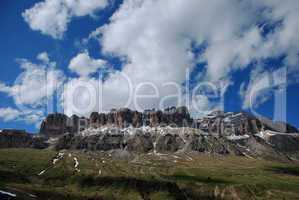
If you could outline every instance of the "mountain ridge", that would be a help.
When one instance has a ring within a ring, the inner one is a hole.
[[[29,137],[24,133],[21,139],[10,137],[4,134],[0,134],[0,147],[19,147],[42,148],[53,148],[57,150],[68,149],[90,151],[113,151],[131,153],[152,153],[157,154],[166,153],[191,152],[226,155],[230,154],[255,158],[260,157],[281,160],[299,159],[299,137],[298,130],[294,127],[286,123],[277,123],[265,118],[257,118],[250,114],[243,112],[237,113],[231,112],[215,111],[200,119],[192,119],[187,108],[183,107],[176,108],[172,107],[163,111],[149,110],[142,112],[133,111],[126,108],[112,111],[108,113],[92,113],[89,118],[79,117],[74,115],[70,117],[60,113],[49,114],[41,124],[40,133]],[[5,145],[7,143],[11,144],[9,146]]]

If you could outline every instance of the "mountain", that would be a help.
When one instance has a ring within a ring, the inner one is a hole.
[[[153,153],[157,154],[168,152],[172,153],[179,152],[193,152],[225,155],[230,154],[256,158],[260,157],[283,160],[299,158],[299,131],[291,125],[280,122],[274,122],[266,118],[259,118],[244,112],[237,113],[229,112],[215,111],[204,117],[199,119],[192,119],[186,107],[171,107],[163,111],[151,110],[147,110],[143,112],[134,111],[124,108],[106,113],[92,113],[89,118],[79,117],[75,115],[69,117],[63,114],[57,113],[48,115],[41,125],[40,133],[36,135],[29,134],[24,131],[14,130],[2,130],[0,137],[0,148],[17,147],[42,148],[52,147],[58,150],[66,149],[96,151],[102,151],[119,150],[124,152]]]
[[[200,119],[192,119],[186,107],[171,107],[163,111],[149,110],[142,112],[135,111],[125,108],[117,110],[113,110],[108,113],[91,113],[90,118],[86,118],[75,116],[69,117],[63,114],[51,114],[42,122],[40,134],[51,141],[53,146],[58,150],[65,149],[71,149],[97,151],[119,150],[123,151],[144,153],[187,152],[240,155],[250,157],[260,157],[278,159],[294,159],[299,158],[299,137],[298,130],[292,126],[288,124],[280,122],[274,122],[265,118],[259,118],[244,112],[237,113],[229,112],[215,111]]]

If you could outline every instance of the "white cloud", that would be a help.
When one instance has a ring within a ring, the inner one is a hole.
[[[37,55],[37,59],[45,63],[49,63],[50,62],[47,52],[43,52]]]
[[[26,110],[21,110],[23,111],[14,108],[8,107],[4,108],[0,108],[0,120],[1,118],[4,122],[13,121],[23,121],[29,124],[39,124],[43,117],[42,112],[38,111]]]
[[[0,82],[0,92],[4,92],[8,93],[10,91],[10,87],[6,86],[5,84]]]
[[[17,119],[21,114],[20,111],[19,111],[15,109],[11,108],[7,107],[9,108],[0,108],[0,118],[2,118],[5,122]]]
[[[53,96],[62,86],[65,80],[64,73],[56,68],[56,63],[50,61],[47,53],[43,52],[37,56],[37,59],[41,61],[40,63],[32,63],[31,61],[24,59],[19,59],[17,60],[20,65],[20,67],[23,71],[17,78],[13,85],[6,85],[0,82],[0,92],[2,92],[13,98],[15,104],[17,108],[1,108],[0,111],[1,111],[0,118],[2,118],[6,121],[16,120],[17,121],[24,121],[31,124],[37,124],[41,121],[44,116],[46,109],[48,101],[52,101]]]
[[[299,25],[297,22],[299,17],[298,8],[299,10],[299,2],[292,0],[281,1],[275,0],[268,0],[264,1],[254,0],[252,4],[258,4],[263,7],[267,8],[263,15],[267,21],[266,25],[271,23],[275,23],[279,22],[277,26],[265,37],[255,50],[253,58],[258,60],[260,59],[277,57],[284,54],[286,57],[281,68],[275,71],[270,71],[268,66],[258,67],[251,72],[250,77],[250,81],[246,88],[246,83],[243,83],[240,90],[240,94],[243,99],[243,108],[247,109],[253,106],[257,107],[261,104],[269,99],[275,92],[280,90],[273,90],[273,87],[287,87],[288,84],[294,84],[294,80],[291,79],[297,76],[298,72],[299,56],[299,35],[298,37]]]
[[[62,71],[56,69],[56,62],[49,62],[45,63],[45,59],[43,63],[37,64],[33,63],[28,60],[24,59],[18,59],[19,64],[23,71],[17,78],[14,84],[10,86],[2,84],[0,88],[0,92],[6,93],[14,99],[16,105],[23,106],[27,106],[27,105],[35,107],[44,104],[47,97],[51,97],[57,90],[62,84],[64,80],[64,76]],[[43,58],[48,58],[47,54],[43,52]],[[38,57],[40,57],[41,53]]]
[[[115,107],[129,107],[136,109],[132,101],[126,106],[126,101],[129,97],[142,83],[149,82],[155,85],[159,94],[159,98],[150,98],[140,102],[142,108],[159,107],[159,102],[167,95],[176,94],[178,90],[184,91],[179,93],[178,98],[186,97],[185,90],[182,85],[186,80],[186,72],[192,71],[195,65],[199,62],[206,63],[198,81],[211,81],[224,94],[228,84],[220,84],[224,81],[229,83],[231,79],[231,73],[237,70],[241,70],[254,61],[258,63],[264,59],[286,55],[285,66],[292,66],[293,70],[297,68],[299,43],[298,7],[298,0],[264,0],[243,1],[235,0],[165,0],[161,1],[149,0],[125,0],[119,9],[113,14],[108,23],[92,32],[85,41],[94,38],[99,39],[103,54],[117,57],[123,61],[122,69],[109,74],[104,81],[87,76],[102,68],[104,61],[91,58],[87,52],[81,53],[71,60],[69,68],[81,76],[77,78],[72,78],[67,83],[63,101],[67,114],[73,114],[70,105],[75,97],[67,92],[82,82],[103,93],[100,100],[96,99],[97,103],[94,108],[84,111],[85,115],[102,105],[103,109],[108,110]],[[47,0],[37,4],[31,9],[24,12],[23,16],[29,23],[32,29],[41,31],[56,38],[61,38],[67,27],[68,22],[75,16],[90,15],[95,7],[90,4],[83,6],[79,3],[73,4],[66,0]],[[256,95],[269,85],[268,73],[264,66],[259,72],[252,72],[249,86],[244,85],[241,92],[245,100],[244,107],[248,106],[250,97],[248,91],[254,90]],[[81,97],[75,100],[77,105],[83,108],[90,103],[92,97],[83,86],[77,92]],[[198,104],[202,109],[211,107],[211,101],[204,96],[199,96]],[[262,34],[266,25],[278,23],[266,36]],[[206,48],[198,55],[191,47],[206,44]],[[178,103],[176,99],[170,99],[163,105],[168,106]],[[145,94],[149,92],[148,87],[142,87],[139,92]],[[7,91],[10,87],[0,84],[0,90]],[[180,88],[167,86],[167,83],[176,83]],[[40,61],[47,61],[45,56],[39,56]],[[257,25],[262,23],[266,24],[263,28]],[[53,20],[44,20],[53,16]],[[104,8],[104,4],[98,7]],[[187,103],[184,99],[181,103]]]
[[[98,69],[105,68],[107,64],[106,61],[99,59],[94,59],[90,57],[87,51],[80,53],[70,61],[69,65],[69,69],[74,72],[75,72],[80,76],[88,76],[96,72],[97,72]]]
[[[123,106],[123,98],[119,101],[119,97],[128,93],[128,85],[121,75],[125,74],[131,80],[133,91],[141,84],[145,82],[149,82],[155,85],[159,94],[159,98],[155,98],[144,100],[140,103],[143,109],[155,107],[159,107],[159,103],[165,96],[178,93],[176,87],[164,86],[168,83],[175,83],[183,90],[182,85],[186,79],[186,75],[191,71],[198,60],[192,50],[192,44],[200,45],[205,42],[209,44],[207,52],[215,56],[208,56],[208,54],[201,55],[202,60],[208,61],[208,69],[218,67],[211,62],[217,59],[221,61],[220,70],[208,70],[212,75],[211,80],[216,81],[222,80],[228,72],[231,61],[223,62],[224,59],[235,60],[236,55],[231,58],[227,50],[233,49],[229,44],[233,41],[237,49],[233,50],[232,54],[238,55],[237,61],[240,63],[248,62],[247,57],[251,55],[255,45],[260,42],[259,34],[258,30],[249,26],[252,23],[256,21],[249,8],[247,12],[243,12],[242,7],[238,0],[228,1],[220,1],[216,0],[208,1],[202,1],[192,0],[188,1],[178,0],[152,1],[128,0],[123,3],[118,11],[116,11],[110,19],[110,23],[97,29],[89,35],[88,39],[93,38],[99,39],[103,48],[103,53],[116,56],[125,61],[121,73],[112,74],[103,82],[104,99],[104,108],[119,107]],[[178,99],[188,96],[181,93],[176,98],[165,102],[165,106],[179,104]],[[141,94],[147,93],[148,88],[143,87],[140,91]],[[226,49],[219,50],[222,44],[226,44]],[[135,105],[129,104],[133,109],[137,109]],[[223,59],[219,58],[224,53],[226,53]],[[244,26],[246,30],[243,34]]]
[[[37,30],[46,35],[49,35],[56,39],[61,39],[64,33],[67,29],[68,24],[72,19],[74,17],[80,17],[88,15],[92,16],[97,11],[104,8],[108,5],[108,0],[46,0],[35,4],[32,8],[25,10],[22,14],[23,18],[29,25],[32,30]]]
[[[298,55],[298,30],[299,26],[296,22],[299,17],[298,11],[298,2],[293,0],[283,1],[259,1],[251,2],[228,0],[220,1],[216,0],[204,1],[192,0],[188,1],[178,0],[153,1],[127,0],[111,18],[110,23],[94,31],[89,37],[100,38],[104,53],[111,54],[128,60],[122,71],[132,80],[134,88],[139,82],[150,81],[157,85],[161,96],[165,96],[170,91],[162,87],[163,83],[173,81],[179,84],[184,83],[186,68],[191,70],[198,61],[192,51],[192,43],[199,45],[206,43],[207,47],[199,56],[201,62],[206,62],[207,73],[202,80],[217,82],[231,79],[230,74],[234,71],[243,69],[253,62],[268,58],[276,57],[283,54],[292,55],[288,60],[297,62],[293,55]],[[276,27],[270,33],[265,36],[261,33],[265,30],[256,24],[264,22],[275,23],[281,20],[281,25]],[[256,84],[262,86],[266,80],[262,79]],[[113,82],[117,82],[117,76],[113,76]],[[110,81],[103,83],[108,85]],[[121,83],[119,89],[121,90]]]

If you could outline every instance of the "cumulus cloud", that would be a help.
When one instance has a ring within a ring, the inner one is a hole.
[[[5,107],[7,108],[0,108],[0,120],[1,118],[4,122],[13,121],[23,121],[26,123],[31,124],[35,124],[39,125],[39,124],[41,121],[43,116],[42,112],[38,111],[26,110],[21,110],[9,107]]]
[[[248,84],[244,82],[241,86],[240,90],[240,94],[243,99],[243,108],[245,109],[257,107],[270,98],[273,97],[277,98],[276,94],[283,96],[277,99],[283,101],[284,97],[285,88],[290,84],[297,82],[296,77],[298,76],[299,52],[299,37],[297,33],[299,30],[299,24],[297,23],[299,15],[297,11],[299,8],[299,2],[291,0],[282,1],[274,0],[261,1],[257,0],[250,3],[261,5],[260,6],[264,8],[263,16],[266,24],[261,29],[262,32],[270,25],[276,24],[256,47],[251,59],[260,60],[268,58],[276,58],[282,55],[285,55],[282,66],[277,70],[273,70],[268,66],[258,66],[253,69],[250,75],[250,80]],[[278,104],[282,107],[286,108],[285,102],[275,102],[276,106]]]
[[[88,15],[92,16],[97,11],[104,8],[108,5],[108,0],[46,0],[35,4],[32,8],[25,10],[22,14],[23,18],[29,25],[32,30],[40,31],[43,34],[51,36],[56,39],[62,39],[64,33],[67,29],[68,24],[72,19],[74,17],[80,17]]]
[[[129,85],[135,99],[135,92],[144,95],[152,95],[152,97],[141,100],[136,104],[133,99],[128,106],[134,109],[146,109],[154,107],[159,108],[173,105],[186,104],[190,95],[185,93],[189,90],[182,87],[187,77],[198,62],[207,62],[207,66],[210,77],[207,81],[211,80],[217,84],[216,81],[229,81],[226,76],[229,71],[232,60],[236,60],[236,63],[247,63],[255,47],[261,41],[258,29],[250,26],[256,20],[253,9],[249,8],[247,12],[243,12],[244,5],[237,0],[229,1],[199,1],[195,0],[185,1],[180,0],[170,1],[154,1],[126,0],[112,16],[109,23],[97,29],[90,34],[87,40],[94,38],[100,41],[104,54],[115,56],[124,61],[121,72],[113,73],[102,82],[104,102],[104,108],[121,107],[124,100],[118,101],[123,96],[127,97]],[[209,44],[203,55],[197,55],[193,50],[193,46],[199,46],[205,43]],[[124,75],[129,78],[130,84],[124,79]],[[223,44],[224,48],[220,48]]]
[[[49,63],[50,62],[47,52],[43,52],[37,55],[37,59],[45,63]]]
[[[50,61],[47,53],[43,52],[37,56],[37,59],[40,60],[40,63],[33,63],[26,59],[18,59],[17,61],[23,71],[17,78],[14,84],[10,85],[6,85],[0,82],[0,92],[2,92],[13,98],[15,104],[17,108],[1,108],[0,111],[1,112],[0,117],[5,121],[9,121],[13,120],[20,121],[24,121],[31,124],[38,124],[42,119],[44,115],[45,107],[47,107],[48,99],[52,98],[55,93],[61,88],[63,83],[65,79],[63,72],[56,68],[56,63]]]
[[[206,63],[206,74],[200,81],[208,81],[215,83],[222,81],[229,81],[231,72],[244,69],[251,63],[268,58],[275,58],[282,55],[288,55],[288,61],[296,62],[297,53],[299,44],[297,30],[299,26],[295,23],[298,18],[298,3],[292,0],[284,1],[256,1],[252,2],[240,1],[199,1],[195,0],[185,1],[180,0],[170,1],[150,1],[127,0],[111,18],[110,23],[95,30],[89,37],[100,38],[104,53],[111,54],[127,60],[122,71],[128,75],[133,83],[133,87],[144,81],[150,81],[158,87],[161,96],[166,95],[170,90],[163,88],[163,83],[173,81],[179,84],[184,82],[187,69],[191,71],[198,62]],[[205,49],[197,55],[191,47],[207,44]],[[265,33],[266,26],[275,25],[269,32]],[[117,76],[113,76],[113,82],[117,82]],[[252,79],[252,82],[267,80]],[[260,86],[264,83],[255,83]]]
[[[0,108],[0,118],[2,118],[5,122],[17,119],[20,115],[20,111],[19,111],[15,109],[11,108],[7,107],[9,108]]]
[[[33,63],[28,60],[24,59],[18,59],[17,61],[20,65],[20,66],[23,71],[17,78],[14,84],[10,86],[2,84],[2,87],[0,87],[0,92],[6,93],[13,98],[17,105],[29,105],[35,107],[45,103],[46,98],[52,96],[57,89],[61,86],[64,80],[64,76],[62,71],[56,69],[56,62],[46,62],[48,63],[43,62],[38,64]]]
[[[82,53],[80,53],[71,60],[69,64],[69,69],[74,72],[78,74],[80,76],[88,76],[98,71],[98,69],[105,68],[107,64],[106,61],[105,61],[101,59],[94,59],[90,57],[88,52],[86,51]]]
[[[99,40],[101,47],[101,52],[105,56],[119,58],[123,63],[120,71],[115,70],[102,80],[88,76],[104,68],[106,63],[102,60],[91,58],[87,52],[80,53],[70,61],[69,69],[80,76],[76,78],[71,78],[66,83],[63,94],[63,105],[67,114],[87,114],[96,110],[108,110],[112,108],[125,107],[136,109],[158,108],[175,105],[187,104],[194,100],[202,110],[216,108],[222,105],[213,102],[207,95],[199,94],[191,95],[187,93],[190,88],[184,86],[188,81],[186,77],[194,70],[196,65],[200,64],[198,84],[204,81],[214,85],[218,94],[223,95],[228,87],[233,81],[231,76],[232,72],[245,69],[252,63],[262,63],[264,59],[278,57],[285,54],[285,66],[297,72],[299,41],[298,8],[298,2],[294,0],[264,0],[243,1],[237,0],[165,0],[161,1],[151,0],[124,0],[122,4],[105,25],[97,28],[83,42],[87,42],[92,38]],[[77,1],[78,4],[72,4],[70,0],[47,0],[37,4],[22,14],[33,30],[38,30],[55,38],[62,38],[72,17],[88,15],[106,6],[107,2],[100,5],[100,1]],[[257,96],[267,97],[266,92],[273,82],[272,71],[268,71],[265,65],[260,69],[255,69],[251,74],[249,84],[243,83],[242,89],[240,93],[244,100],[243,108],[248,108],[253,92]],[[46,55],[42,54],[37,58],[45,63],[50,62]],[[0,84],[0,90],[6,92],[11,90],[10,86]],[[87,6],[86,2],[93,2],[88,5],[92,5],[96,2],[98,6]],[[45,18],[52,18],[56,20],[45,21]],[[195,47],[204,47],[198,52]],[[135,98],[142,96],[147,98]],[[196,110],[192,111],[196,116]]]

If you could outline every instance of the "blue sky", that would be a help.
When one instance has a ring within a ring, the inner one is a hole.
[[[125,104],[128,89],[121,73],[125,73],[130,80],[134,91],[139,87],[141,94],[152,94],[155,87],[159,95],[155,97],[139,99],[138,105],[132,100],[127,106],[133,109],[161,108],[160,103],[165,96],[176,93],[177,88],[164,86],[168,82],[176,83],[182,91],[178,96],[183,99],[181,103],[188,105],[194,117],[199,117],[214,109],[223,109],[227,111],[245,111],[257,113],[271,118],[280,119],[281,115],[275,116],[275,107],[285,109],[288,122],[299,127],[297,103],[299,99],[298,89],[299,37],[296,33],[299,29],[297,11],[299,7],[297,0],[259,2],[220,1],[192,0],[158,1],[146,0],[142,1],[132,0],[81,0],[77,1],[55,0],[41,0],[11,1],[5,0],[1,2],[0,15],[0,53],[1,62],[0,85],[0,129],[10,128],[23,129],[33,132],[37,132],[40,121],[50,112],[64,112],[69,115],[75,114],[88,116],[90,112],[99,110],[98,88],[99,75],[104,75],[101,84],[103,88],[102,110],[121,107]],[[83,82],[95,88],[95,94],[90,96],[83,88],[69,95],[68,91]],[[163,106],[179,105],[177,98],[170,98],[164,102]],[[84,106],[94,97],[96,101],[95,106],[86,110]],[[71,98],[79,108],[74,110],[69,104]],[[199,85],[203,86],[199,92],[192,93]],[[217,97],[211,97],[209,89],[215,92]],[[194,103],[186,102],[186,97],[194,101]],[[253,105],[248,104],[251,96],[253,100]],[[186,72],[190,74],[190,79],[186,80]],[[186,92],[186,85],[189,86],[190,93]],[[286,98],[285,102],[281,101],[284,93]],[[44,93],[44,87],[50,88]],[[50,102],[51,109],[46,108]]]

